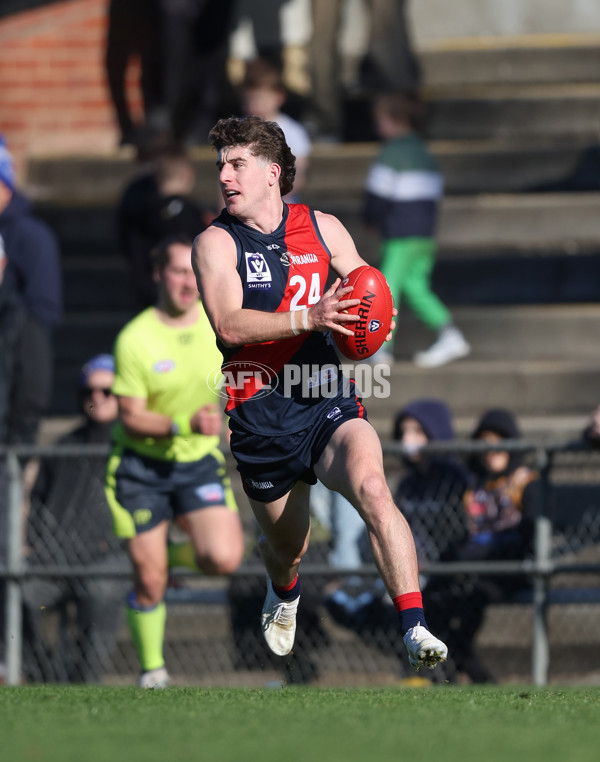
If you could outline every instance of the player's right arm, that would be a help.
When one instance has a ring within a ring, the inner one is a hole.
[[[292,337],[303,330],[303,317],[301,312],[267,312],[243,308],[243,286],[237,270],[237,254],[235,242],[227,232],[218,227],[210,227],[196,238],[192,252],[192,261],[203,305],[215,333],[225,346],[232,347]],[[359,301],[346,298],[352,289],[336,289],[340,281],[336,281],[319,302],[308,310],[308,329],[318,331],[336,330],[341,333],[353,335],[343,324],[354,322],[357,318],[342,311],[356,305]]]

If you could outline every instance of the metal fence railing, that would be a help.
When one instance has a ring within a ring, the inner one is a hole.
[[[453,601],[446,619],[451,622],[459,610],[473,609],[488,581],[505,590],[502,595],[488,596],[479,621],[473,623],[474,650],[490,676],[497,681],[528,680],[539,686],[555,680],[583,681],[600,666],[600,452],[581,445],[514,441],[492,446],[459,440],[429,445],[426,451],[432,457],[452,456],[459,461],[493,448],[517,453],[537,474],[537,499],[532,519],[532,548],[523,557],[494,560],[448,560],[440,550],[462,520],[462,503],[443,481],[431,486],[431,494],[421,495],[418,507],[402,506],[417,540],[425,598],[443,605]],[[123,616],[125,594],[130,583],[130,567],[124,551],[111,536],[108,509],[103,502],[101,471],[108,451],[105,446],[0,447],[0,484],[5,486],[0,508],[6,519],[5,548],[0,554],[0,590],[4,587],[2,660],[5,665],[5,683],[16,684],[24,681],[133,682],[138,668]],[[258,624],[264,591],[264,573],[256,552],[253,520],[240,489],[239,502],[247,536],[248,554],[239,571],[229,579],[173,573],[167,595],[169,612],[164,650],[171,674],[181,684],[263,684],[270,680],[345,685],[396,681],[408,675],[398,635],[396,618],[366,550],[359,568],[337,568],[330,565],[331,527],[315,520],[309,551],[302,565],[303,592],[294,657],[283,660],[267,652]],[[28,500],[23,489],[23,462],[31,459],[40,464],[60,461],[68,470],[77,461],[79,474],[85,462],[91,464],[82,484],[74,483],[70,499],[57,505],[34,489]],[[386,472],[393,489],[405,472],[400,445],[384,445]],[[71,623],[82,616],[89,618],[88,639],[83,645]],[[432,680],[456,679],[457,664],[432,671]],[[76,600],[88,601],[88,610],[74,609]]]

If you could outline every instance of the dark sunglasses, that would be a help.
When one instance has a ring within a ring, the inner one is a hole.
[[[92,396],[94,392],[100,392],[105,396],[103,397],[108,397],[112,395],[112,391],[111,388],[84,387],[82,390],[83,396]]]

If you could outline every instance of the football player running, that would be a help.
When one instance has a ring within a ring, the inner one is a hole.
[[[231,432],[230,446],[262,535],[258,543],[267,573],[267,592],[262,614],[262,630],[270,649],[278,655],[287,655],[293,647],[300,590],[299,565],[310,541],[309,488],[317,479],[349,500],[365,522],[374,559],[399,615],[399,625],[412,667],[433,666],[447,657],[447,647],[429,632],[422,607],[415,548],[410,528],[393,501],[384,474],[381,445],[352,380],[338,377],[339,361],[328,332],[350,333],[357,317],[344,311],[359,304],[348,288],[338,288],[341,278],[364,264],[349,233],[336,217],[282,200],[294,184],[295,160],[278,125],[255,117],[221,119],[209,133],[209,142],[218,152],[219,180],[226,208],[194,242],[193,264],[202,301],[223,355],[228,395],[226,408]],[[304,366],[318,369],[307,378],[298,370]],[[339,277],[325,289],[330,269]],[[260,370],[266,369],[270,378],[261,380]]]

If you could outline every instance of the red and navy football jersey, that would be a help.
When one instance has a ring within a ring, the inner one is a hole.
[[[225,358],[222,368],[227,394],[226,413],[246,429],[261,434],[279,435],[302,430],[313,424],[319,415],[333,409],[338,393],[355,398],[354,383],[347,379],[342,381],[338,358],[329,335],[318,332],[308,332],[289,338],[231,348],[218,344]],[[320,300],[328,279],[331,255],[319,231],[313,210],[302,204],[284,204],[284,212],[281,224],[273,233],[265,234],[245,224],[224,211],[212,224],[229,232],[237,245],[237,270],[243,285],[243,308],[269,312],[287,312],[311,307]]]

